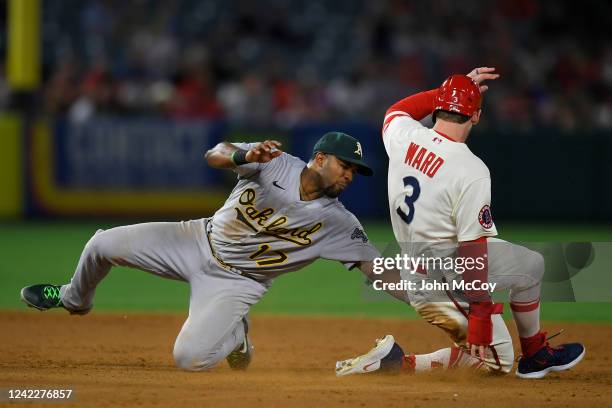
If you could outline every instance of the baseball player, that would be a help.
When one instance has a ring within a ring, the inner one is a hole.
[[[511,338],[501,315],[503,304],[493,304],[487,289],[454,290],[451,282],[476,283],[481,282],[496,283],[495,290],[510,289],[509,302],[519,334],[522,353],[516,373],[519,378],[541,378],[549,372],[568,369],[576,365],[585,355],[584,345],[575,343],[552,347],[540,327],[540,295],[544,266],[543,256],[533,251],[495,238],[497,231],[491,215],[490,199],[491,182],[488,168],[465,144],[473,126],[477,125],[481,116],[481,93],[488,89],[484,81],[498,78],[494,68],[483,67],[475,69],[467,75],[452,75],[439,88],[411,96],[397,102],[387,110],[381,134],[389,159],[388,182],[389,205],[394,233],[403,253],[413,257],[422,254],[447,255],[451,251],[456,258],[485,260],[480,266],[472,265],[461,275],[440,274],[436,267],[402,271],[402,278],[417,283],[408,295],[411,304],[426,321],[447,331],[454,345],[425,355],[406,355],[390,334],[377,342],[377,346],[365,355],[337,363],[336,370],[338,376],[384,369],[417,372],[430,370],[437,367],[446,368],[474,366],[505,373],[512,369],[514,358]],[[449,286],[437,291],[427,289],[432,280],[448,282]],[[419,121],[433,113],[433,129],[425,128]]]
[[[246,317],[250,307],[261,299],[277,276],[300,269],[320,258],[338,260],[348,268],[359,267],[367,276],[372,274],[372,260],[380,254],[369,241],[359,221],[336,198],[351,182],[356,173],[371,177],[373,172],[364,161],[360,142],[345,133],[332,132],[324,135],[315,145],[312,158],[307,164],[300,159],[281,151],[279,142],[270,140],[254,144],[240,144],[220,143],[204,155],[208,164],[216,168],[231,169],[237,173],[238,181],[226,202],[211,218],[172,223],[147,223],[97,231],[86,245],[70,283],[63,285],[40,284],[22,288],[21,298],[27,305],[42,310],[61,307],[74,314],[87,314],[92,308],[96,287],[115,265],[126,266],[143,270],[165,278],[180,280],[190,283],[189,315],[175,341],[173,355],[178,368],[194,371],[207,370],[226,357],[232,368],[243,369],[250,363],[253,348],[247,335],[248,323]]]

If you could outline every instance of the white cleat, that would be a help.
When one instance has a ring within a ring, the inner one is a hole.
[[[362,374],[377,371],[399,371],[400,369],[404,354],[400,346],[395,343],[395,339],[391,334],[376,340],[376,346],[365,354],[352,359],[337,361],[335,371],[337,376],[344,376],[354,374]]]

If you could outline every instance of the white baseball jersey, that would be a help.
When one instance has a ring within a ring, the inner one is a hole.
[[[454,244],[460,241],[469,241],[482,237],[498,235],[491,216],[490,203],[490,192],[491,184],[489,171],[485,164],[471,152],[465,143],[456,142],[433,130],[425,127],[404,112],[396,111],[388,113],[383,130],[383,139],[386,151],[389,157],[388,186],[389,205],[394,234],[398,243],[418,242],[423,243],[445,243]]]

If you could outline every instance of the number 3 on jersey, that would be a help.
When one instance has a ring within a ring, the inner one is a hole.
[[[408,176],[403,178],[404,187],[412,186],[412,191],[410,195],[406,194],[404,198],[404,202],[408,208],[408,212],[406,213],[399,207],[395,210],[400,217],[406,224],[410,224],[413,220],[415,213],[415,209],[414,204],[418,198],[420,194],[420,186],[418,180],[412,176]]]

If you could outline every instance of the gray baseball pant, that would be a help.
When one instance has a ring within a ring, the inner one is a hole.
[[[96,287],[113,266],[125,266],[139,269],[166,278],[184,281],[190,284],[189,315],[175,341],[173,354],[177,366],[185,370],[200,371],[210,368],[223,359],[243,342],[245,334],[242,319],[248,312],[251,305],[255,304],[268,290],[263,284],[221,267],[213,257],[206,233],[207,218],[183,222],[157,222],[118,227],[108,230],[98,230],[85,246],[74,275],[70,283],[61,287],[61,299],[66,309],[83,315],[91,310]]]

